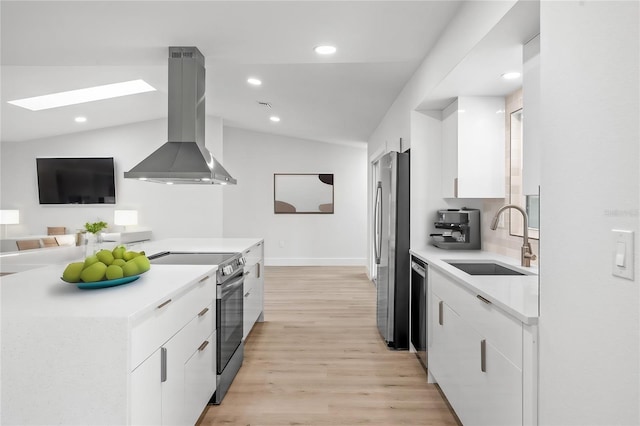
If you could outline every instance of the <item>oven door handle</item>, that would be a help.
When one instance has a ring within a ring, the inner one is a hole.
[[[244,277],[242,274],[240,277],[232,281],[231,283],[222,285],[221,297],[223,298],[230,293],[236,290],[243,285]]]

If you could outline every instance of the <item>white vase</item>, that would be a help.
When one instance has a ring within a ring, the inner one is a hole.
[[[96,253],[100,250],[100,246],[102,238],[100,234],[86,233],[85,253],[85,257],[92,255]]]

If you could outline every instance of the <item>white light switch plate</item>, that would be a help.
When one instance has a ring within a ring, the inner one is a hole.
[[[634,280],[634,248],[633,244],[634,236],[634,232],[626,230],[614,230],[612,232],[613,236],[612,249],[613,253],[612,258],[612,275],[632,280]]]

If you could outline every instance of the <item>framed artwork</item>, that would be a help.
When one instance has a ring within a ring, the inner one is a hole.
[[[274,176],[274,214],[334,214],[334,174],[280,174],[276,173]]]

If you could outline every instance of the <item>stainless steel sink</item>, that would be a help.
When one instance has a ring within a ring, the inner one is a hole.
[[[444,261],[452,266],[457,268],[470,275],[510,275],[523,276],[528,274],[494,262],[475,262],[453,261]]]

